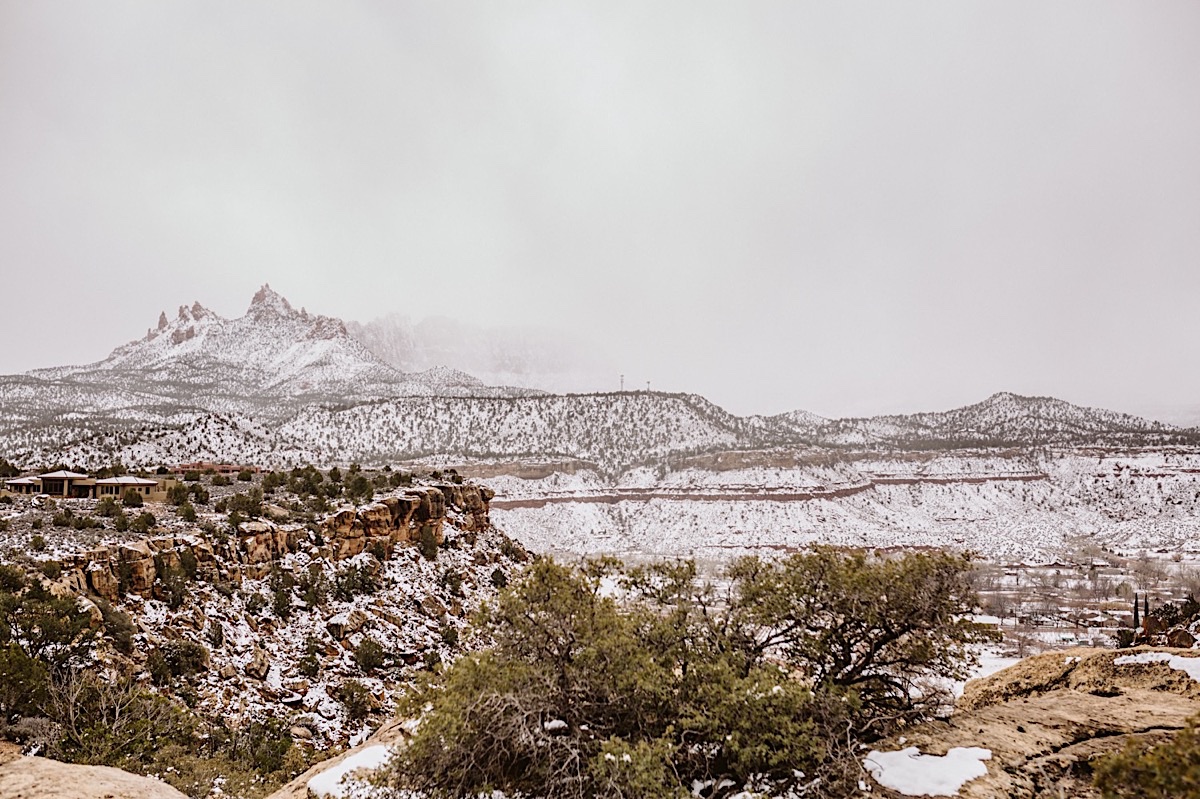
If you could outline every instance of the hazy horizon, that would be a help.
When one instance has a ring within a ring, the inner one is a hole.
[[[0,258],[4,271],[0,373],[97,361],[183,304],[198,302],[225,316],[239,316],[263,282],[308,311],[363,322],[395,312],[414,320],[441,316],[486,329],[535,328],[580,339],[613,365],[610,384],[699,393],[738,415],[805,409],[829,417],[940,410],[977,402],[998,391],[1040,395],[1187,424],[1200,422],[1200,317],[1191,308],[1200,284],[1200,5],[1024,4],[557,3],[293,6],[284,14],[265,4],[20,3],[0,0]]]

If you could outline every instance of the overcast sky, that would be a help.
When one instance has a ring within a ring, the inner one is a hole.
[[[541,324],[591,340],[637,385],[698,392],[739,414],[803,408],[827,415],[943,409],[1009,390],[1167,416],[1200,402],[1200,2],[685,2],[73,3],[0,1],[0,373],[96,360],[156,322],[159,311],[195,301],[236,317],[262,282],[312,311],[363,321],[388,313],[450,316],[485,325]]]

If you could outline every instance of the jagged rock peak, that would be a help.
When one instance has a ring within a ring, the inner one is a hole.
[[[184,322],[199,321],[214,316],[212,312],[203,306],[199,302],[195,302],[189,307],[185,305],[179,307],[177,317],[179,321]]]
[[[270,315],[277,316],[290,316],[297,313],[287,299],[270,288],[269,284],[264,284],[253,297],[250,306],[246,314],[256,316]]]

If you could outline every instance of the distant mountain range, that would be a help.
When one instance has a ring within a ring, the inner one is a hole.
[[[1059,400],[999,393],[977,404],[945,412],[829,420],[801,410],[773,416],[736,417],[697,395],[639,392],[551,395],[529,387],[495,387],[448,364],[432,366],[437,336],[394,318],[358,326],[298,309],[264,285],[241,318],[225,319],[198,304],[181,307],[173,320],[163,314],[145,337],[116,348],[108,358],[94,364],[44,369],[0,379],[0,455],[16,462],[97,464],[116,457],[133,464],[221,457],[281,465],[290,462],[385,462],[424,457],[495,459],[577,459],[611,472],[680,455],[741,449],[796,448],[875,451],[1059,446],[1112,448],[1200,444],[1200,432],[1115,412],[1079,407]],[[502,347],[484,346],[481,335],[458,331],[440,352],[476,354],[471,363],[488,366],[492,375],[569,374],[569,351],[538,344],[506,361]],[[418,372],[397,368],[419,364],[428,367]]]

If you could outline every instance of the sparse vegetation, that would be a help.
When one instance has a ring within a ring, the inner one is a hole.
[[[662,564],[625,571],[609,560],[574,568],[541,559],[483,616],[484,629],[495,643],[491,649],[465,657],[406,699],[406,713],[431,707],[410,746],[398,754],[390,772],[393,785],[452,796],[471,796],[487,790],[542,796],[640,795],[651,786],[658,796],[687,795],[693,780],[714,781],[723,796],[750,786],[782,792],[804,783],[821,796],[838,796],[856,783],[855,747],[929,715],[944,696],[913,690],[926,676],[960,677],[971,658],[968,647],[993,635],[962,617],[975,606],[967,581],[970,563],[956,556],[917,554],[882,560],[820,548],[776,563],[744,558],[728,570],[725,592],[699,580],[694,564]],[[620,602],[600,590],[604,578],[619,579],[628,596]]]

